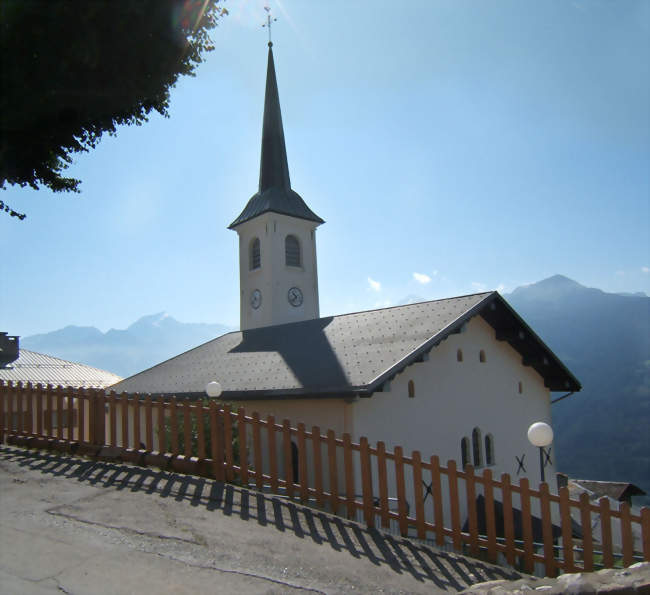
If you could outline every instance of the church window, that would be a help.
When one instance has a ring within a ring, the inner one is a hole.
[[[473,459],[473,463],[475,467],[480,467],[482,464],[482,454],[481,433],[480,429],[477,427],[472,430],[472,443]]]
[[[467,437],[463,437],[461,441],[461,456],[462,470],[470,463],[469,456],[469,441]]]
[[[249,269],[252,270],[257,269],[261,267],[261,257],[260,240],[256,236],[251,242],[249,252]]]
[[[413,380],[409,380],[408,383],[408,394],[409,398],[414,398],[415,396],[415,391],[414,382]]]
[[[481,363],[485,363],[486,361],[486,355],[484,350],[480,350],[479,355],[479,360]]]
[[[463,354],[462,349],[458,349],[456,355],[458,363],[463,361]]]
[[[299,241],[296,236],[292,235],[288,235],[285,240],[285,257],[286,265],[291,266],[300,267],[302,263],[301,262],[301,254],[300,245]]]
[[[487,434],[485,438],[485,462],[487,466],[495,465],[494,456],[494,451],[493,438],[491,434]]]

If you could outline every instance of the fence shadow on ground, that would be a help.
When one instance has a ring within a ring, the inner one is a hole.
[[[282,497],[263,493],[210,479],[124,464],[91,460],[41,451],[16,449],[0,446],[0,459],[14,462],[20,466],[52,476],[69,478],[98,487],[144,493],[163,498],[169,498],[227,516],[235,516],[244,521],[256,523],[271,530],[293,533],[298,539],[309,539],[318,544],[359,559],[364,558],[377,566],[386,566],[399,574],[407,573],[423,584],[430,583],[439,589],[460,591],[477,582],[502,579],[516,579],[522,576],[515,571],[494,566],[373,529]]]

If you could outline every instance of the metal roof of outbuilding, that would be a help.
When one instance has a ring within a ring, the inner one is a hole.
[[[223,399],[302,398],[369,396],[409,365],[424,358],[428,352],[451,334],[460,332],[464,323],[479,314],[502,334],[501,339],[509,342],[538,370],[551,390],[580,390],[580,383],[496,292],[491,292],[356,313],[229,333],[122,381],[112,388],[118,392],[149,393],[195,397],[205,396],[204,389],[209,381],[218,380],[223,387]]]
[[[18,359],[5,367],[0,367],[0,381],[8,381],[48,385],[93,388],[106,388],[120,381],[122,377],[100,369],[82,364],[69,361],[20,348]]]

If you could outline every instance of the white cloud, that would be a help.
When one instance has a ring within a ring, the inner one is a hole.
[[[377,292],[381,291],[381,283],[369,277],[367,278],[370,289]]]
[[[650,267],[646,266],[641,267],[641,269],[642,272],[647,274],[650,273]]]
[[[429,275],[421,273],[414,272],[413,277],[418,283],[422,284],[426,284],[430,283],[432,279]]]
[[[503,293],[505,289],[505,285],[504,284],[500,284],[497,286],[497,290],[499,293]]]

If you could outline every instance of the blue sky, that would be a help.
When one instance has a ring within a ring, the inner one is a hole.
[[[428,300],[496,288],[504,292],[558,273],[606,291],[650,291],[650,60],[650,1],[414,0],[407,2],[270,0],[278,20],[273,27],[274,51],[292,186],[325,221],[316,235],[322,316],[396,304],[410,295]],[[68,173],[83,180],[80,196],[9,187],[0,197],[14,208],[29,213],[25,222],[0,216],[0,246],[4,256],[0,271],[0,330],[24,336],[73,324],[123,329],[142,315],[165,311],[183,322],[219,322],[236,326],[239,320],[237,234],[226,229],[257,189],[266,56],[263,1],[226,2],[230,13],[213,33],[215,48],[193,78],[183,79],[173,91],[169,120],[154,115],[145,126],[120,129],[116,137],[105,137],[94,151],[78,156]]]

